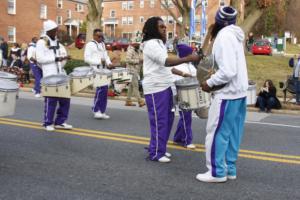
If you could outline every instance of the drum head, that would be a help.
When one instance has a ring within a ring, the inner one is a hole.
[[[95,70],[96,74],[107,75],[109,77],[113,76],[112,75],[112,72],[110,70],[106,69],[99,69]]]
[[[18,90],[19,87],[17,83],[13,81],[10,80],[0,79],[0,91],[14,91]]]
[[[117,69],[112,69],[113,74],[114,73],[119,73],[127,71],[126,70],[126,68],[115,68]]]
[[[15,79],[18,77],[16,75],[9,73],[0,71],[0,79]]]
[[[69,77],[65,75],[61,74],[57,75],[53,75],[45,77],[41,80],[41,84],[43,85],[52,86],[56,86],[65,84],[69,82]]]
[[[194,88],[199,87],[199,83],[197,79],[193,77],[189,77],[187,78],[186,78],[176,81],[175,82],[176,87],[181,88]]]
[[[83,66],[85,67],[77,67],[73,69],[73,72],[69,75],[76,77],[82,77],[90,75],[94,74],[93,73],[93,71],[91,67]]]
[[[88,66],[83,66],[81,67],[77,67],[73,69],[73,71],[82,72],[88,72],[92,70],[92,68]]]
[[[197,67],[197,78],[200,84],[201,83],[204,81],[205,81],[210,78],[211,74],[215,71],[212,71],[217,67],[216,63],[214,63],[213,55],[210,55],[206,56],[202,59]]]

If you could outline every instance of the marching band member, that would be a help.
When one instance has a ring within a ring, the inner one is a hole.
[[[93,40],[87,43],[85,48],[84,57],[85,62],[89,64],[94,70],[102,68],[104,68],[104,62],[108,68],[112,68],[112,64],[105,47],[104,41],[104,37],[103,33],[101,29],[95,29],[93,32]],[[105,113],[107,105],[107,103],[108,85],[106,85],[101,87],[97,87],[94,99],[94,105],[92,109],[94,113],[94,118],[99,119],[109,119],[110,117]]]
[[[35,80],[34,88],[33,90],[35,94],[35,97],[39,98],[41,97],[40,92],[41,94],[41,88],[40,83],[42,76],[42,69],[37,65],[36,56],[36,44],[38,40],[35,36],[34,38],[33,36],[32,41],[29,45],[27,52],[27,58],[29,61],[30,67],[33,73]]]
[[[193,135],[192,132],[192,111],[188,111],[180,110],[179,112],[180,116],[177,127],[177,129],[174,135],[174,140],[173,138],[174,143],[181,145],[189,149],[194,149],[196,148],[194,144],[192,144]],[[172,73],[176,75],[175,77],[175,81],[183,79],[183,77],[196,77],[196,69],[192,63],[183,63],[183,64],[176,66],[175,65],[172,69]],[[193,52],[193,48],[185,44],[180,44],[176,47],[178,53],[178,57],[182,58],[192,54]]]
[[[219,69],[207,80],[201,83],[202,90],[208,92],[212,91],[212,88],[226,84],[222,88],[213,92],[211,105],[209,109],[206,131],[207,135],[205,140],[207,172],[196,176],[196,179],[203,182],[224,182],[228,179],[236,179],[237,174],[236,169],[236,162],[238,155],[239,147],[243,136],[246,111],[246,100],[248,85],[248,80],[247,69],[244,51],[244,33],[241,28],[235,25],[237,14],[237,10],[232,7],[226,6],[220,8],[216,13],[214,26],[212,30],[211,36],[214,40],[212,54]]]
[[[43,39],[38,40],[36,47],[36,58],[37,62],[41,65],[43,74],[43,78],[51,75],[55,75],[63,73],[59,66],[60,66],[61,62],[70,59],[64,47],[58,42],[57,38],[57,33],[58,27],[56,23],[52,20],[48,20],[43,23],[43,28],[46,33]],[[67,124],[66,121],[68,119],[68,115],[70,106],[70,98],[46,97],[45,98],[44,125],[47,131],[54,131],[55,128],[60,129],[72,129],[72,125]],[[56,118],[54,124],[53,120],[55,113],[56,112]],[[57,102],[59,105],[58,109],[56,110]]]
[[[148,151],[150,160],[166,163],[171,161],[170,158],[170,154],[166,152],[167,141],[168,141],[174,118],[174,112],[171,111],[173,106],[172,91],[171,87],[174,85],[173,76],[170,69],[166,68],[188,62],[197,61],[200,59],[198,55],[190,55],[183,58],[169,57],[167,51],[165,44],[166,40],[166,27],[163,21],[160,17],[151,17],[146,22],[143,28],[143,38],[142,42],[143,56],[143,70],[144,78],[142,83],[144,91],[150,124],[151,134],[150,142]]]

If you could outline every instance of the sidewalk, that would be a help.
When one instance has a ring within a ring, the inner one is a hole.
[[[300,115],[300,106],[289,104],[291,103],[285,103],[281,102],[283,108],[279,110],[273,109],[272,108],[272,113],[277,114],[287,114]],[[94,91],[92,90],[86,90],[82,92],[80,92],[73,96],[79,97],[83,97],[94,98]],[[112,100],[115,100],[126,101],[127,96],[119,96],[109,97],[111,96],[107,97]],[[260,110],[252,105],[247,107],[247,110],[251,112],[257,112]],[[28,87],[23,87],[19,90],[26,92],[31,92],[32,89]],[[132,97],[132,101],[137,102],[137,99],[133,98]]]

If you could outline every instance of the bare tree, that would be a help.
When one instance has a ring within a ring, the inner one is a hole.
[[[88,0],[88,7],[87,24],[87,35],[86,37],[87,41],[92,39],[92,34],[94,29],[96,28],[100,28],[101,26],[101,21],[103,9],[102,4],[103,0]]]
[[[186,27],[189,27],[190,23],[190,18],[191,4],[191,0],[159,0],[161,4],[174,19],[179,28],[179,36],[183,36]],[[196,8],[200,6],[201,6],[201,0],[195,0],[196,2]],[[178,20],[180,16],[182,20]],[[174,6],[175,9],[173,9],[173,4]],[[178,15],[177,13],[179,13],[179,17]],[[171,2],[172,4],[169,3]]]

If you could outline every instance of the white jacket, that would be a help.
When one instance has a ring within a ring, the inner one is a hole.
[[[101,60],[102,59],[104,59],[107,66],[111,64],[111,61],[106,50],[105,45],[102,41],[102,43],[98,43],[97,41],[92,40],[86,44],[84,54],[84,61],[89,64],[92,68],[96,69],[98,65],[99,66],[102,67]]]
[[[173,75],[171,72],[171,68],[164,65],[168,56],[167,50],[162,40],[152,39],[147,41],[142,44],[143,54],[143,73],[144,77],[142,82],[143,86],[144,94],[150,94],[159,92],[164,90],[174,85]]]
[[[59,49],[56,50],[56,56],[53,49],[50,49],[50,47],[56,47],[57,45],[57,40],[52,40],[47,36],[45,36],[47,40],[48,40],[50,44],[47,44],[46,40],[45,39],[41,39],[37,41],[36,48],[36,57],[38,64],[42,69],[43,73],[43,77],[45,77],[51,75],[55,75],[61,73],[66,74],[63,70],[63,66],[65,65],[66,61],[60,62],[55,62],[55,58],[58,57],[62,57],[67,56],[67,52],[63,45],[59,44]]]
[[[230,25],[222,29],[218,34],[214,42],[213,46],[212,53],[219,68],[216,73],[212,75],[210,79],[207,80],[207,83],[210,87],[225,84],[226,82],[226,86],[221,89],[214,92],[214,96],[215,95],[222,99],[236,99],[248,96],[247,95],[248,83],[248,79],[246,61],[244,51],[244,47],[243,43],[244,39],[244,33],[240,27],[234,25]]]
[[[34,62],[29,59],[33,58],[36,59],[36,44],[32,43],[30,43],[28,48],[27,51],[27,59],[32,63]]]

